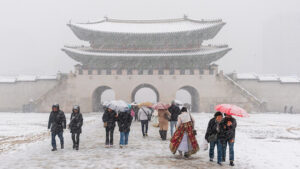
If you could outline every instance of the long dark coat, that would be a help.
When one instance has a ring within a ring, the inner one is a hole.
[[[180,108],[178,106],[174,105],[170,106],[172,107],[169,107],[168,111],[171,113],[171,117],[170,121],[178,121],[178,117],[181,113]]]
[[[236,120],[235,119],[231,117],[232,118],[225,117],[222,122],[221,124],[223,136],[223,139],[227,141],[234,139],[235,139],[235,131],[237,124]],[[227,122],[230,121],[231,121],[232,125],[231,126],[227,126]]]
[[[65,115],[63,111],[60,110],[55,112],[53,111],[51,112],[49,118],[48,125],[48,129],[52,128],[51,129],[51,132],[56,133],[64,132],[63,131],[63,129],[66,129],[66,119]]]
[[[118,116],[118,121],[119,131],[122,132],[129,132],[130,130],[130,128],[133,118],[130,114],[130,112],[120,112]]]
[[[216,118],[213,118],[209,121],[205,136],[205,139],[208,140],[208,137],[214,134],[218,134],[219,139],[221,135],[221,126],[220,128],[221,122],[219,125],[219,131],[217,130],[218,124],[216,121]]]
[[[71,134],[72,133],[80,133],[82,132],[83,118],[81,113],[80,112],[76,113],[73,112],[71,115],[70,122],[69,126]]]
[[[110,113],[106,108],[106,110],[103,115],[102,118],[102,119],[104,123],[107,123],[107,127],[110,128],[115,128],[115,125],[117,124],[115,124],[117,120],[117,116],[116,118],[117,113],[114,111],[112,110]]]

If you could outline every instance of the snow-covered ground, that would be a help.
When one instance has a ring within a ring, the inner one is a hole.
[[[135,122],[132,127],[129,139],[129,147],[122,149],[118,148],[119,133],[117,127],[115,131],[115,148],[104,148],[105,134],[100,113],[92,113],[84,114],[84,124],[79,151],[73,151],[69,132],[65,130],[65,149],[55,152],[51,152],[50,138],[46,128],[49,114],[29,113],[0,113],[0,168],[75,168],[226,168],[249,169],[255,168],[259,169],[290,168],[300,168],[300,115],[276,114],[253,114],[248,118],[237,118],[238,124],[235,147],[235,167],[228,166],[228,161],[221,167],[215,163],[208,162],[208,151],[201,151],[194,155],[189,159],[181,159],[176,155],[171,154],[169,147],[169,141],[161,141],[159,138],[158,129],[150,125],[148,138],[141,137],[140,123]],[[198,131],[197,139],[201,146],[208,121],[214,115],[206,113],[193,114],[196,120],[196,128]],[[69,120],[69,113],[67,117]]]

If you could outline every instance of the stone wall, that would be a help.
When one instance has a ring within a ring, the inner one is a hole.
[[[257,80],[237,80],[237,82],[243,86],[249,91],[256,95],[259,98],[266,102],[266,106],[267,111],[276,112],[283,112],[285,106],[288,106],[288,110],[292,105],[293,107],[293,112],[300,113],[300,84],[298,83],[282,83],[278,81],[266,81],[262,82]]]
[[[137,73],[133,73],[133,75],[126,75],[126,72],[122,75],[117,75],[113,69],[111,75],[103,74],[90,74],[86,71],[83,71],[83,74],[78,74],[70,75],[56,90],[56,92],[52,92],[47,95],[39,105],[38,111],[45,112],[49,111],[50,107],[53,102],[59,103],[64,111],[70,112],[73,105],[77,104],[80,105],[83,112],[87,112],[94,111],[95,104],[99,104],[100,107],[100,101],[95,102],[95,91],[100,87],[113,89],[117,99],[121,99],[127,102],[132,102],[132,94],[136,88],[142,85],[151,86],[156,89],[159,94],[159,101],[169,103],[174,99],[178,90],[187,88],[192,96],[197,97],[196,108],[198,112],[212,112],[216,104],[225,103],[233,103],[241,106],[251,111],[254,107],[253,103],[243,96],[240,91],[227,81],[223,77],[221,74],[209,74],[208,70],[203,74],[201,75],[197,73],[191,74],[186,73],[182,75],[177,73],[173,75],[168,74],[167,71],[161,75],[154,73],[151,75],[138,75]]]
[[[2,112],[4,111],[9,112],[18,112],[22,111],[23,104],[27,104],[31,101],[35,101],[41,97],[58,83],[58,80],[38,80],[36,81],[32,81],[28,82],[26,81],[22,82],[8,83],[0,83],[0,111]]]

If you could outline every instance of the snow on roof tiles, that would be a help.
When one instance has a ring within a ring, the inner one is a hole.
[[[0,83],[7,83],[24,82],[33,82],[39,80],[55,80],[57,79],[57,75],[36,75],[38,76],[34,75],[20,75],[18,76],[0,76]]]
[[[261,81],[278,81],[279,80],[279,76],[275,74],[267,74],[269,75],[265,74],[267,75],[258,75],[258,80]]]
[[[227,51],[231,50],[231,48],[225,47],[219,47],[208,49],[201,49],[197,51],[188,52],[176,53],[114,53],[96,52],[84,51],[84,50],[65,47],[61,50],[80,54],[84,55],[95,56],[121,56],[125,57],[129,56],[132,57],[136,57],[155,56],[159,57],[164,56],[181,56],[200,55],[205,55],[220,52]]]
[[[243,80],[244,79],[245,80],[250,79],[248,80],[257,79],[257,74],[253,73],[238,73],[237,75],[237,79],[239,79]]]
[[[283,76],[281,77],[275,74],[264,74],[260,75],[253,73],[237,73],[236,76],[238,80],[250,80],[267,81],[271,81],[285,83],[300,83],[300,78],[297,76]]]
[[[36,81],[37,77],[38,76],[30,75],[20,75],[17,77],[17,81]]]
[[[57,79],[57,75],[40,75],[36,77],[38,78],[36,79],[41,80],[53,80]]]
[[[67,25],[78,27],[87,30],[103,32],[127,33],[138,33],[142,34],[147,33],[162,33],[181,32],[199,30],[208,28],[212,27],[216,27],[223,26],[225,23],[220,20],[211,21],[184,19],[186,18],[178,18],[180,19],[158,20],[124,20],[108,19],[97,22],[89,23],[70,23]]]
[[[0,79],[0,83],[15,83],[16,81],[16,77],[6,76],[1,76]]]
[[[280,82],[285,83],[300,83],[300,81],[299,77],[295,76],[287,76],[283,77],[280,77]]]

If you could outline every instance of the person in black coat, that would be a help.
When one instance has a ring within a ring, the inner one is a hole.
[[[222,161],[225,162],[226,157],[226,155],[227,143],[229,147],[229,155],[230,165],[233,166],[234,166],[234,149],[235,135],[235,131],[237,124],[236,120],[231,116],[226,114],[226,115],[221,124],[221,125],[223,132],[222,142],[223,146]]]
[[[168,109],[169,112],[171,113],[170,126],[171,137],[172,137],[174,133],[174,129],[176,128],[178,117],[181,113],[181,111],[179,107],[178,107],[174,101],[173,101],[171,106]]]
[[[118,116],[116,112],[113,110],[109,108],[107,108],[104,113],[102,118],[104,125],[104,126],[106,130],[106,143],[105,141],[106,146],[111,146],[112,148],[113,144],[113,138],[114,130]]]
[[[56,104],[52,106],[52,110],[49,117],[48,125],[48,129],[52,128],[51,129],[51,143],[53,148],[52,151],[56,151],[57,150],[55,137],[56,137],[57,134],[60,140],[61,148],[62,150],[64,147],[64,141],[63,134],[63,130],[66,129],[66,118],[64,112],[60,110],[59,106],[60,105]]]
[[[80,107],[78,106],[74,106],[72,110],[71,118],[70,119],[69,128],[70,130],[73,143],[73,149],[79,150],[79,143],[80,135],[82,131],[83,119],[82,114],[80,112]]]
[[[210,161],[213,161],[214,155],[214,149],[217,144],[218,159],[217,157],[217,160],[219,165],[222,165],[222,153],[223,149],[222,145],[222,141],[221,141],[223,136],[221,128],[221,123],[223,118],[223,114],[220,112],[216,112],[213,118],[209,121],[207,129],[205,136],[205,139],[210,143],[210,147],[209,152]]]
[[[124,111],[126,112],[120,112],[118,115],[118,123],[120,134],[120,148],[123,148],[123,146],[127,146],[128,144],[128,138],[130,130],[131,122],[132,124],[133,117],[131,116],[129,111]]]

